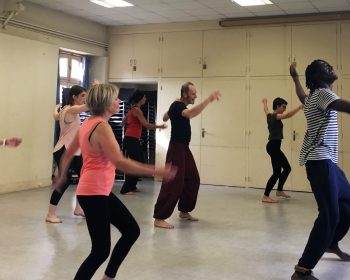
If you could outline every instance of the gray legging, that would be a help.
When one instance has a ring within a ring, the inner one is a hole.
[[[93,196],[86,196],[78,195],[77,198],[85,214],[87,225],[91,240],[92,248],[89,255],[81,265],[74,279],[77,280],[86,280],[91,279],[96,271],[100,266],[109,256],[111,247],[111,241],[110,226],[111,224],[117,228],[122,235],[114,247],[105,272],[106,276],[113,278],[115,277],[118,269],[124,259],[127,255],[130,249],[140,235],[140,228],[132,215],[119,199],[112,193],[108,196],[99,195]]]

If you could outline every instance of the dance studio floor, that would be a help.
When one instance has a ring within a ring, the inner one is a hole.
[[[122,265],[117,280],[269,280],[288,280],[293,272],[293,268],[301,254],[317,212],[312,194],[300,193],[291,193],[292,200],[282,200],[276,205],[267,205],[260,202],[262,190],[212,186],[201,186],[197,206],[193,214],[200,218],[199,222],[179,221],[177,210],[169,220],[175,225],[175,230],[154,229],[153,224],[153,207],[159,191],[160,183],[144,180],[138,184],[142,192],[134,196],[119,196],[120,181],[116,183],[114,190],[134,215],[141,228],[141,235]],[[0,280],[68,280],[72,279],[79,265],[87,255],[90,249],[90,241],[84,219],[72,216],[75,187],[71,187],[65,194],[59,206],[58,214],[63,220],[62,224],[48,224],[44,222],[50,195],[52,188],[47,188],[0,195]],[[350,263],[340,262],[334,255],[325,254],[314,271],[316,276],[322,280],[350,280]],[[340,245],[345,251],[350,251],[349,233]],[[103,265],[93,279],[101,279],[105,266]],[[118,230],[112,228],[113,244],[119,236]]]

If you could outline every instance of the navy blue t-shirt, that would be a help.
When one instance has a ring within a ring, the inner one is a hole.
[[[191,139],[191,130],[190,121],[189,119],[182,116],[182,111],[188,108],[186,106],[183,102],[179,101],[174,101],[171,105],[168,111],[168,114],[171,121],[171,135],[170,142],[175,143],[180,143],[189,144]]]

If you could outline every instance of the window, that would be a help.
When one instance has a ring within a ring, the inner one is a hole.
[[[60,52],[59,59],[59,64],[60,86],[60,103],[62,103],[62,96],[63,88],[69,88],[75,85],[81,85],[83,80],[84,71],[83,66],[83,57],[77,54],[64,52]]]

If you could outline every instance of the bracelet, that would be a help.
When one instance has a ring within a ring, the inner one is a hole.
[[[3,147],[7,146],[6,145],[6,138],[4,138],[2,144]]]

